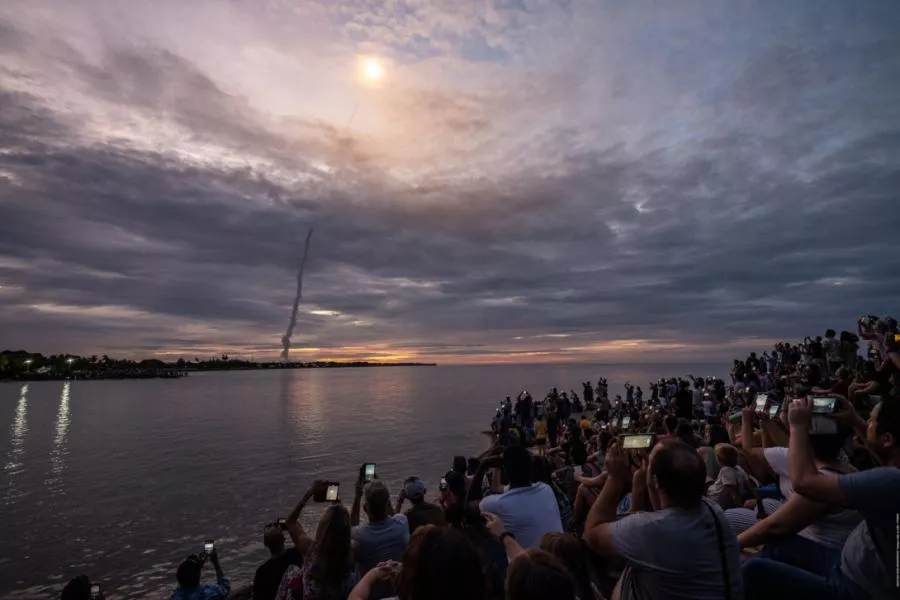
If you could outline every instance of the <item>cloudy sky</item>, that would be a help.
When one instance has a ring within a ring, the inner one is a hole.
[[[897,314],[900,285],[900,3],[881,0],[677,0],[57,0],[6,0],[0,4],[0,347],[121,355],[205,356],[218,351],[275,359],[288,320],[304,236],[315,227],[294,343],[297,358],[426,359],[448,362],[728,359],[771,340],[851,327],[860,313]]]

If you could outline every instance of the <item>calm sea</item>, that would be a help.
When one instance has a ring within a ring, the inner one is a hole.
[[[15,383],[0,384],[0,597],[53,597],[69,579],[82,572],[101,582],[108,598],[167,598],[174,586],[176,565],[187,554],[201,550],[204,539],[216,538],[224,568],[234,584],[245,583],[266,554],[261,542],[263,525],[287,514],[315,477],[342,481],[342,499],[351,503],[354,480],[361,462],[377,462],[379,475],[395,493],[405,476],[417,475],[434,491],[455,454],[474,456],[487,447],[482,433],[500,400],[526,387],[537,397],[553,386],[581,391],[580,381],[606,376],[615,395],[626,380],[646,388],[652,378],[688,374],[725,376],[728,364],[712,365],[542,365],[414,367],[202,373],[176,380]],[[310,505],[302,519],[313,531],[322,507]]]

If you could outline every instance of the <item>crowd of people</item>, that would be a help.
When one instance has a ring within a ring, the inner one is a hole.
[[[393,499],[388,486],[361,466],[350,507],[329,495],[329,482],[315,481],[286,518],[267,527],[262,539],[271,556],[259,568],[251,586],[231,590],[213,547],[209,553],[189,556],[179,567],[173,600],[251,597],[258,600],[497,599],[517,600],[778,599],[888,600],[900,598],[897,550],[900,537],[900,333],[892,318],[860,318],[857,335],[831,332],[798,345],[784,344],[734,363],[731,383],[712,377],[665,378],[649,384],[646,398],[641,388],[626,384],[624,397],[609,398],[607,382],[583,383],[582,397],[553,389],[538,402],[526,391],[503,402],[492,422],[492,447],[478,458],[456,457],[431,498],[421,478],[408,477]],[[309,502],[328,503],[315,532],[306,532],[298,519]],[[85,600],[90,583],[80,577],[64,589],[63,599]],[[201,574],[207,563],[214,567],[216,583],[201,585]],[[859,339],[869,340],[873,352],[858,357]]]

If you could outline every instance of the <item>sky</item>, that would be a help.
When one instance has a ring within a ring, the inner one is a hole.
[[[900,3],[887,1],[543,0],[6,0],[0,4],[0,348],[124,356],[277,358],[291,309],[304,237],[314,227],[292,359],[428,360],[443,363],[540,362],[725,361],[777,341],[851,328],[860,314],[900,314]]]

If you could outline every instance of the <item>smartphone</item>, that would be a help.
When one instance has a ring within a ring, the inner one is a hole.
[[[764,393],[761,393],[756,395],[756,403],[755,408],[757,413],[764,413],[768,402],[768,394]]]
[[[653,445],[654,434],[640,434],[638,435],[626,435],[622,436],[622,448],[626,450],[643,450],[648,449]]]
[[[214,540],[206,540],[205,544],[204,545],[204,551],[207,555],[211,554],[214,550]]]
[[[770,419],[775,419],[777,416],[779,412],[781,407],[777,404],[774,404],[769,407],[768,411],[768,415]]]
[[[326,492],[325,501],[328,502],[338,502],[339,483],[333,483],[328,485]]]
[[[287,529],[286,518],[278,518],[277,523],[278,527],[282,530],[286,530]]]
[[[622,418],[622,427],[623,429],[627,429],[629,428],[631,423],[631,420],[630,416],[626,416]]]
[[[823,435],[836,434],[838,431],[837,423],[832,419],[821,415],[813,415],[811,420],[810,433],[812,435]]]
[[[448,487],[447,479],[442,477],[440,481],[439,488],[440,491],[447,491]]]
[[[100,588],[99,584],[93,584],[92,583],[90,592],[92,600],[99,598],[100,592]]]
[[[376,465],[375,463],[364,463],[364,474],[363,481],[366,483],[370,483],[375,479]]]
[[[812,400],[812,414],[830,414],[835,412],[837,408],[837,398],[832,396],[815,396]]]

